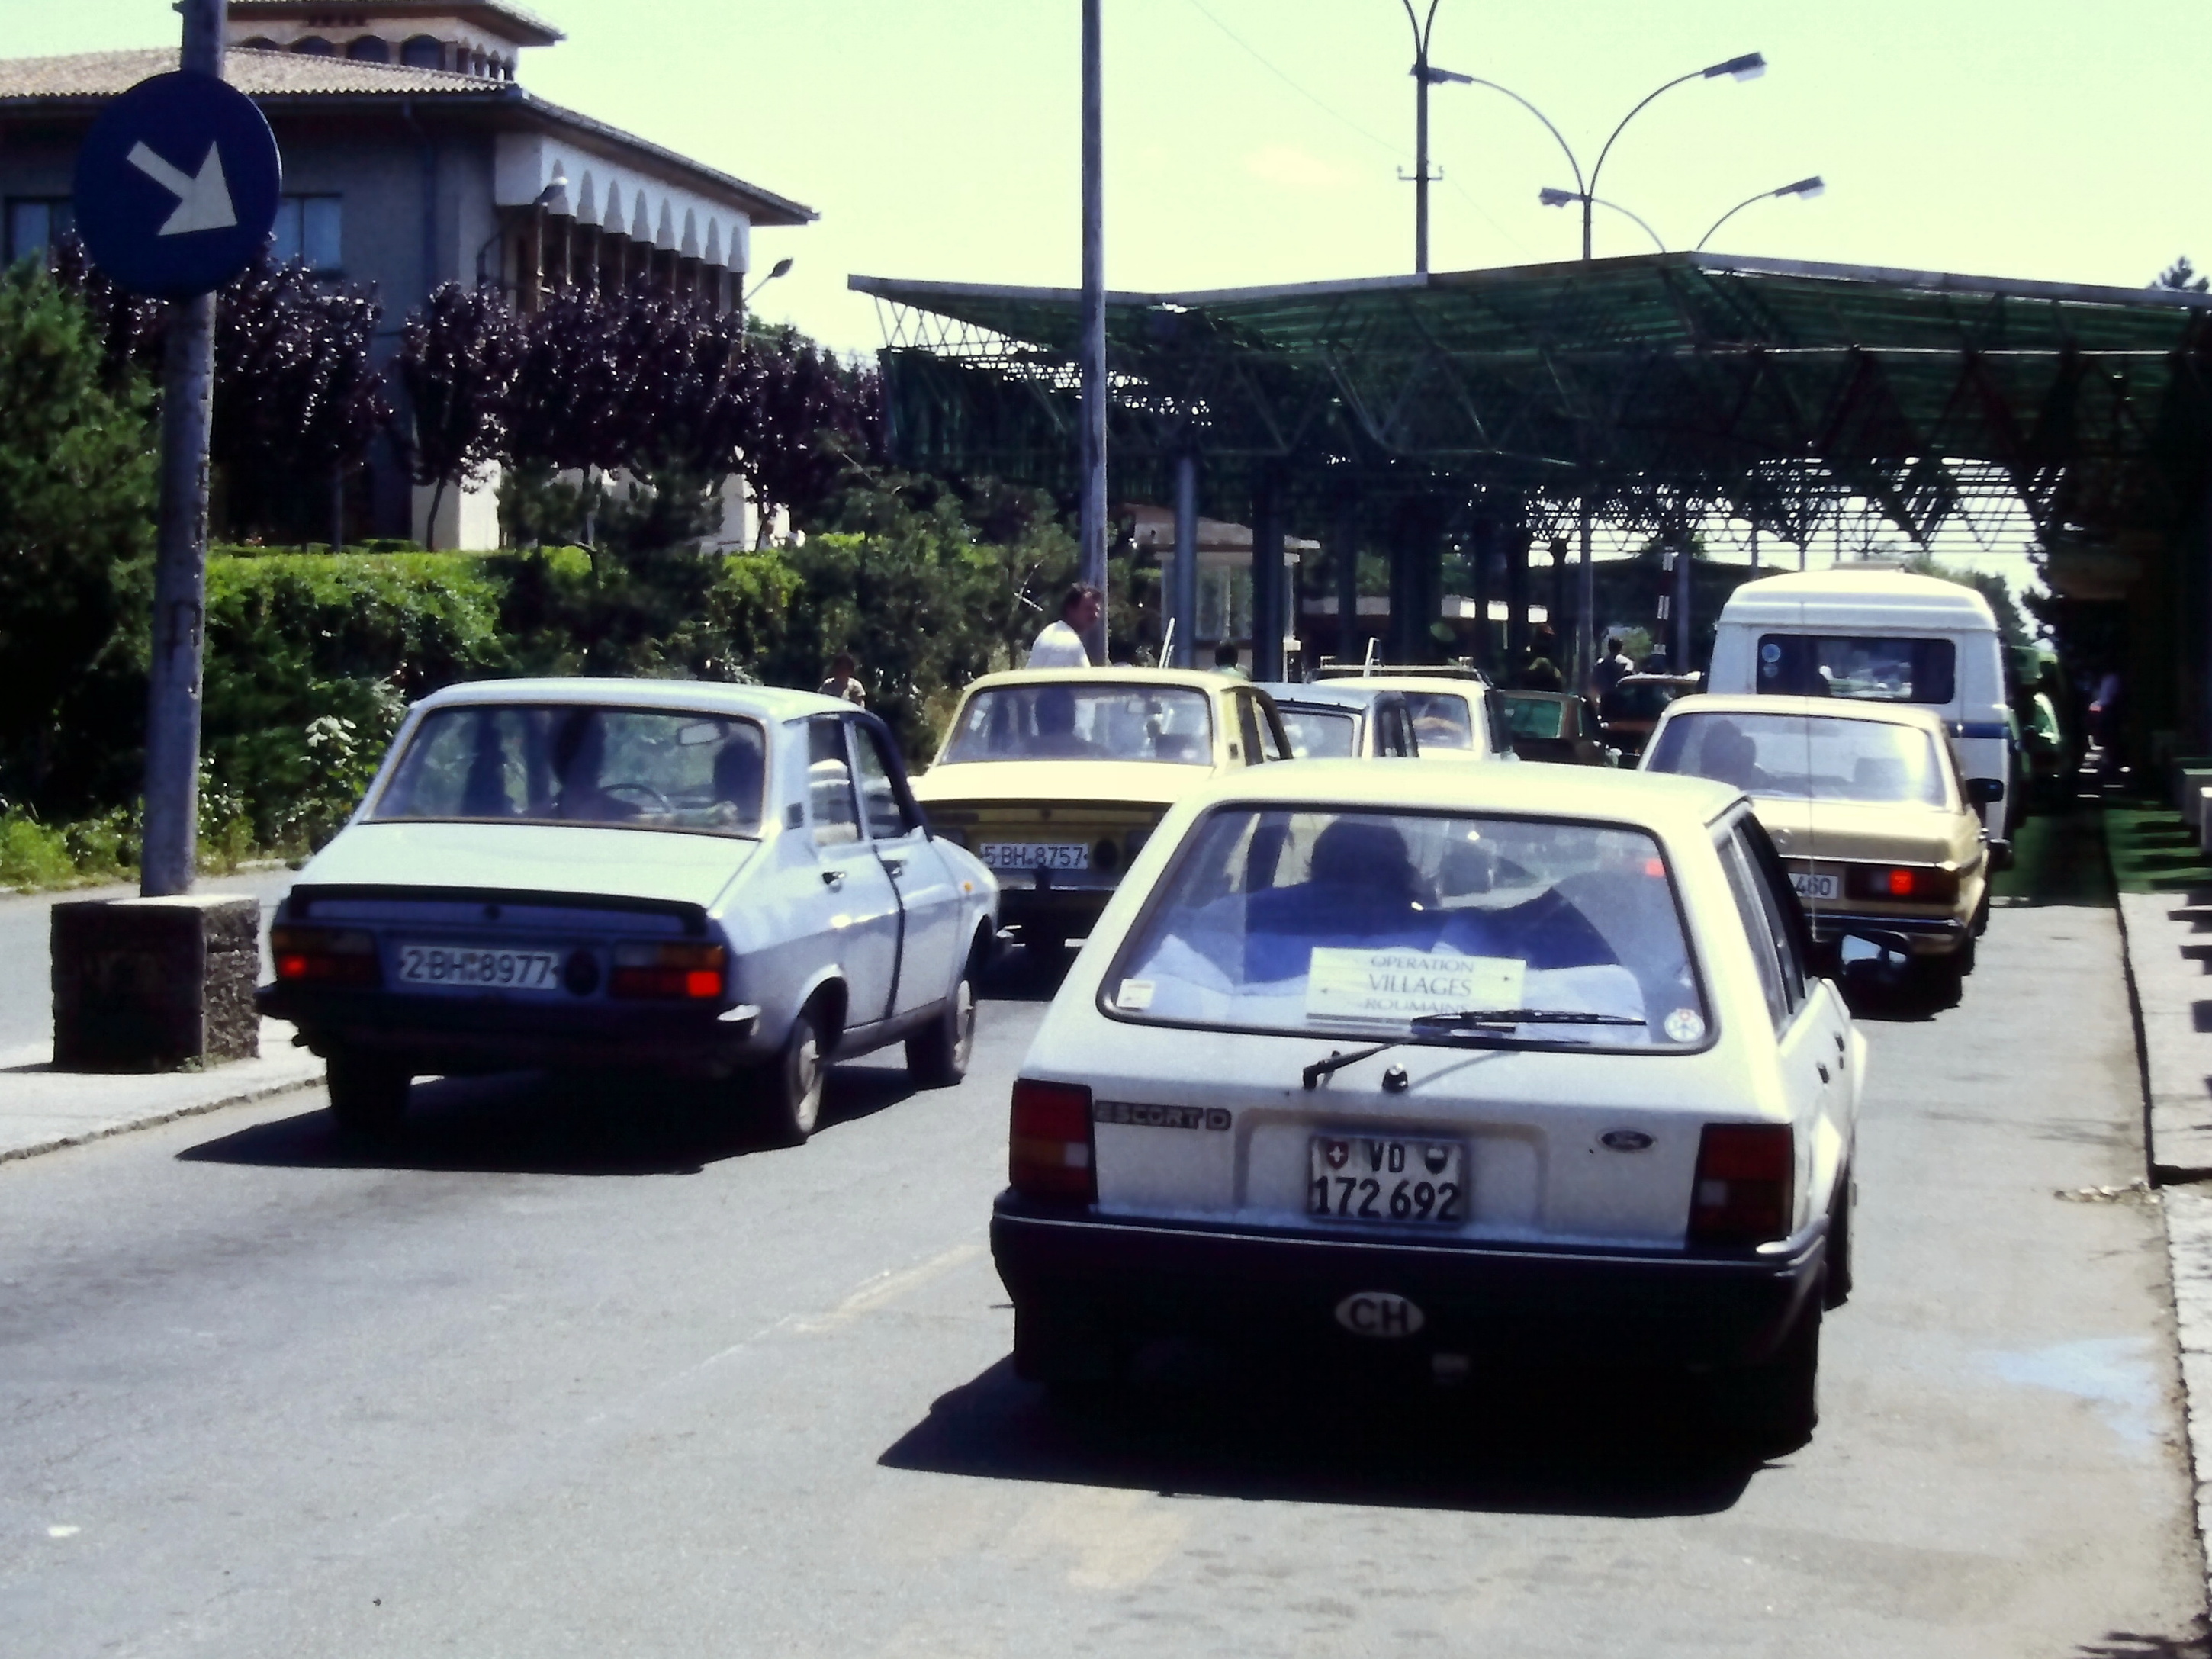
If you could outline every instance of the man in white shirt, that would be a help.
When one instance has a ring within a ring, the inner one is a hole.
[[[1101,595],[1097,588],[1079,583],[1068,590],[1063,599],[1060,619],[1042,628],[1032,646],[1026,665],[1030,668],[1081,668],[1091,665],[1083,638],[1097,623],[1101,611]]]

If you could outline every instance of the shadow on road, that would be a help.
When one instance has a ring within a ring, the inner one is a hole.
[[[1077,954],[1073,949],[1054,952],[1040,952],[1023,945],[1004,950],[984,971],[977,982],[977,994],[981,1000],[1025,1002],[1048,1002],[1057,992]]]
[[[2115,1631],[2099,1639],[2079,1645],[2075,1650],[2078,1659],[2206,1659],[2212,1648],[2203,1633],[2179,1638]]]
[[[1132,1390],[1079,1415],[1049,1405],[1040,1389],[1017,1378],[1008,1358],[933,1401],[929,1415],[880,1455],[881,1466],[910,1471],[1225,1498],[1507,1513],[1644,1517],[1719,1513],[1734,1506],[1759,1465],[1696,1447],[1667,1431],[1674,1414],[1645,1395],[1554,1379],[1507,1387],[1480,1385],[1435,1395],[1330,1387],[1297,1395],[1285,1389]]]
[[[179,1154],[179,1161],[309,1169],[397,1169],[459,1172],[633,1176],[696,1173],[710,1164],[768,1148],[770,1144],[734,1085],[716,1088],[647,1079],[567,1079],[528,1073],[485,1079],[444,1079],[416,1085],[404,1126],[389,1139],[366,1139],[341,1133],[325,1110],[308,1111],[202,1143]],[[860,1064],[835,1067],[829,1076],[820,1135],[905,1101],[914,1092],[902,1066]]]

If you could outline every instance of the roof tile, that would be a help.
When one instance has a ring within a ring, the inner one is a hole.
[[[418,94],[497,93],[507,83],[458,73],[373,64],[332,57],[234,48],[227,55],[226,80],[251,95],[379,93]],[[0,100],[114,97],[145,78],[176,70],[179,54],[173,49],[158,48],[97,52],[43,58],[0,59]]]

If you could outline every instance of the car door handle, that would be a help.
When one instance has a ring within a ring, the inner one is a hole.
[[[902,858],[883,857],[881,860],[890,875],[895,879],[902,876],[906,866],[905,860]]]
[[[842,870],[825,870],[821,872],[821,878],[825,885],[833,889],[842,888],[846,879],[845,873]]]
[[[1830,1072],[1828,1066],[1824,1063],[1820,1063],[1816,1067],[1821,1082],[1825,1085],[1830,1082]]]

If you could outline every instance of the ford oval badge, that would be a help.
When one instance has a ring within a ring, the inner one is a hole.
[[[1610,1150],[1625,1152],[1640,1152],[1650,1148],[1655,1143],[1652,1135],[1632,1129],[1615,1129],[1600,1136],[1601,1143]]]
[[[1426,1322],[1421,1309],[1407,1298],[1390,1291],[1357,1292],[1343,1299],[1334,1310],[1337,1322],[1348,1332],[1361,1337],[1386,1340],[1401,1339],[1419,1333]]]

